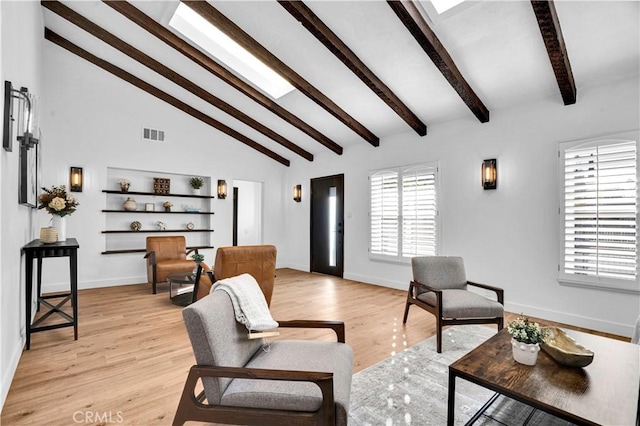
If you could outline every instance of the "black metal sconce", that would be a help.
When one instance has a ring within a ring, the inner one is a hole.
[[[17,111],[18,131],[19,135],[17,139],[23,147],[27,150],[34,147],[38,143],[38,139],[34,137],[34,128],[36,127],[35,100],[32,94],[29,93],[27,88],[22,86],[20,90],[14,90],[11,81],[4,81],[4,106],[3,129],[3,148],[7,151],[11,152],[13,147],[13,123],[17,120],[14,116],[14,108],[12,99],[19,99]]]
[[[70,169],[70,185],[69,187],[71,192],[82,192],[83,186],[83,169],[80,167],[73,167],[73,165]]]
[[[298,184],[299,185],[294,186],[293,191],[293,197],[294,201],[299,202],[301,202],[302,198],[302,185]]]
[[[497,159],[485,159],[482,164],[482,174],[481,179],[482,185],[485,190],[497,188]]]
[[[225,199],[227,195],[227,184],[225,180],[218,180],[217,185],[217,190],[218,198],[221,199]]]

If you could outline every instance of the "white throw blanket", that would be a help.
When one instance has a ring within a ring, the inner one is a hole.
[[[246,326],[249,331],[262,331],[276,328],[280,325],[273,319],[271,315],[263,293],[255,279],[252,275],[246,273],[241,275],[217,281],[211,288],[210,292],[221,290],[229,294],[234,308],[235,316],[237,321]]]

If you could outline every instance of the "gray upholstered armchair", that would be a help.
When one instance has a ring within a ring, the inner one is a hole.
[[[502,289],[495,287],[467,281],[462,257],[436,256],[412,257],[413,280],[409,287],[404,314],[403,323],[407,322],[409,307],[413,304],[425,309],[436,317],[437,353],[442,351],[442,327],[447,325],[462,324],[477,324],[496,323],[499,330],[503,328],[504,308],[504,294]],[[466,289],[469,285],[496,292],[496,301]]]
[[[265,345],[264,339],[249,339],[247,329],[236,321],[232,303],[227,293],[223,291],[214,292],[183,309],[183,316],[192,345],[197,364],[190,370],[173,423],[178,426],[190,421],[238,424],[281,425],[286,424],[347,425],[354,352],[344,342],[344,323],[324,321],[280,321],[280,327],[332,328],[337,334],[338,342],[293,340],[277,340]],[[204,392],[195,396],[195,385],[201,378]]]

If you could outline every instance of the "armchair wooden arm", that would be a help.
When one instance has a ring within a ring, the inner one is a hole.
[[[307,320],[293,320],[289,321],[278,321],[279,327],[288,328],[330,328],[335,332],[337,337],[337,341],[341,343],[345,343],[345,327],[344,322],[340,321]]]
[[[480,288],[489,290],[495,292],[497,297],[497,301],[501,304],[504,305],[504,290],[501,288],[484,284],[468,281],[467,280],[467,284],[473,286]]]
[[[259,418],[264,426],[277,426],[299,420],[296,424],[330,425],[335,423],[335,413],[333,387],[333,373],[301,371],[209,366],[203,366],[193,365],[190,370],[173,422],[173,426],[182,425],[187,421],[197,421],[208,422],[211,418],[210,413],[222,414],[231,424],[246,424],[248,418],[252,419]],[[308,413],[302,412],[297,413],[296,419],[292,418],[290,413],[284,411],[254,408],[238,407],[204,404],[202,399],[195,395],[195,388],[199,380],[204,377],[217,377],[266,380],[299,381],[312,382],[320,388],[322,396],[322,403],[317,411]]]

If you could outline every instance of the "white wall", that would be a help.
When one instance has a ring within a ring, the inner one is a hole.
[[[411,276],[410,266],[372,261],[368,259],[368,170],[439,160],[440,167],[440,186],[441,254],[464,256],[468,279],[505,287],[506,309],[599,330],[628,335],[640,309],[639,294],[618,293],[562,286],[556,281],[557,271],[558,235],[557,150],[559,142],[640,128],[638,76],[596,87],[579,88],[577,105],[564,106],[559,95],[536,103],[503,110],[491,110],[491,122],[482,125],[470,113],[467,119],[430,125],[427,137],[421,138],[410,131],[381,141],[381,147],[373,148],[364,143],[346,151],[341,157],[317,155],[313,164],[294,164],[288,174],[285,191],[298,183],[303,183],[303,193],[308,194],[310,178],[345,172],[345,277],[406,290]],[[309,196],[304,194],[302,204],[285,197],[288,227],[299,232],[289,232],[285,255],[292,267],[304,270],[309,269]],[[498,158],[498,190],[484,191],[480,184],[480,166],[484,158]]]
[[[3,405],[22,351],[24,331],[24,297],[24,263],[20,248],[35,237],[35,213],[32,209],[18,204],[18,194],[19,152],[17,141],[13,140],[13,152],[0,151],[0,289],[0,406]],[[43,26],[40,2],[0,2],[0,28],[1,32],[0,65],[0,82],[10,80],[15,88],[27,87],[29,91],[44,100],[41,81],[42,60],[41,55]]]
[[[261,182],[234,180],[233,187],[238,187],[238,221],[237,226],[238,230],[237,241],[237,245],[255,245],[262,244],[262,195],[263,195]],[[233,191],[229,191],[231,195]]]

